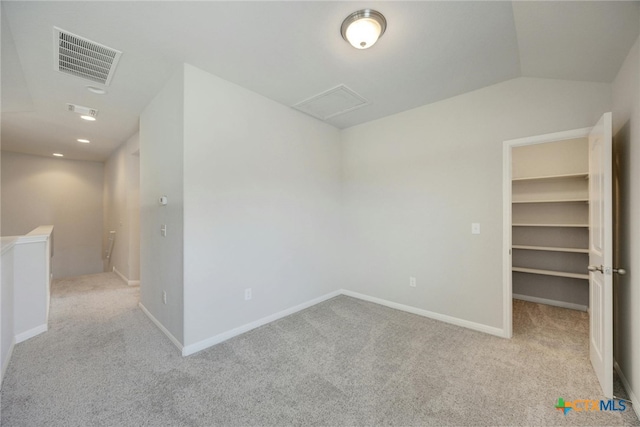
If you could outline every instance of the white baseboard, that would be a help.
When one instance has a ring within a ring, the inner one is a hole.
[[[254,329],[305,309],[339,295],[344,295],[367,301],[403,311],[473,330],[501,337],[505,337],[503,329],[489,326],[405,305],[343,289],[331,292],[325,295],[238,327],[192,344],[182,346],[177,339],[152,316],[140,302],[139,306],[143,311],[170,339],[181,351],[183,356],[188,356],[232,338]]]
[[[114,266],[113,268],[112,266],[112,271],[126,284],[128,284],[128,279],[121,273],[120,273],[118,269]]]
[[[581,311],[588,311],[588,307],[585,305],[583,305],[561,301],[542,298],[519,294],[514,294],[511,296],[515,299],[531,302],[549,305],[564,308],[576,310]]]
[[[182,356],[187,356],[195,353],[239,335],[297,312],[305,309],[334,297],[340,295],[341,291],[335,291],[325,295],[295,306],[273,314],[255,321],[192,344],[183,347],[182,352]]]
[[[394,302],[346,290],[341,290],[341,294],[381,305],[407,312],[436,320],[481,332],[501,337],[505,337],[503,329],[489,326],[442,314],[433,312]]]
[[[130,286],[139,286],[141,281],[137,280],[130,280],[125,276],[114,266],[113,268],[112,266],[112,271],[126,284]]]
[[[154,324],[161,330],[178,349],[183,353],[183,345],[151,314],[141,302],[138,303],[139,307]]]
[[[43,324],[31,329],[24,332],[20,333],[15,336],[15,344],[20,343],[38,335],[47,331],[48,329],[48,324]]]
[[[3,361],[1,369],[0,384],[0,390],[2,387],[2,383],[12,355],[15,344],[15,339],[13,339],[11,344],[6,356],[6,359]]]
[[[614,368],[618,374],[632,403],[632,408],[635,412],[637,417],[640,418],[640,402],[632,389],[630,384],[617,362],[614,359]]]

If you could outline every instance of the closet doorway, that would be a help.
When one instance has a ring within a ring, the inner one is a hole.
[[[512,158],[512,297],[516,299],[578,310],[587,311],[589,304],[589,279],[588,270],[589,237],[588,138],[584,137],[513,147]]]
[[[505,336],[512,337],[513,298],[589,312],[589,349],[591,361],[605,396],[611,397],[613,393],[613,316],[612,273],[617,272],[612,266],[612,230],[611,113],[606,113],[594,127],[505,141],[503,154],[504,164],[503,186],[504,250],[503,276],[504,286],[504,314]]]

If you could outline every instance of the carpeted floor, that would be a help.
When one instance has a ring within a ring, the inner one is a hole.
[[[514,339],[506,340],[343,296],[335,298],[183,359],[165,336],[137,308],[139,289],[125,286],[111,272],[57,281],[53,288],[50,331],[16,346],[1,390],[2,426],[181,426],[262,425],[640,425],[632,410],[624,412],[569,412],[566,416],[554,408],[557,399],[601,399],[599,386],[588,360],[586,313],[514,301]]]

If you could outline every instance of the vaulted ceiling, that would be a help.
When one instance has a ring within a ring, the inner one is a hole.
[[[104,161],[113,150],[137,130],[139,114],[181,63],[188,63],[289,106],[343,84],[371,102],[367,106],[326,120],[337,128],[345,128],[521,76],[611,83],[637,37],[640,29],[640,2],[505,1],[487,2],[422,1],[356,2],[306,1],[269,2],[175,1],[84,1],[5,1],[1,2],[2,58],[2,149],[48,156],[57,151],[72,159]],[[110,86],[104,86],[54,70],[54,26],[123,52]],[[388,21],[387,31],[377,44],[368,50],[356,50],[342,39],[339,30],[343,19],[352,12],[369,6],[383,13]],[[99,109],[97,122],[85,122],[67,110],[67,102]],[[88,91],[87,86],[103,86],[108,93],[101,96]],[[91,144],[78,144],[77,138],[91,139]]]

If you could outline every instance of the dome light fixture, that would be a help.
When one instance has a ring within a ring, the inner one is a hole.
[[[341,34],[344,39],[357,49],[366,49],[374,45],[379,38],[384,34],[387,25],[385,17],[379,12],[371,9],[364,9],[351,13],[343,22],[341,28]]]

